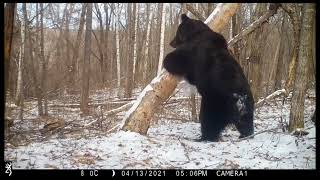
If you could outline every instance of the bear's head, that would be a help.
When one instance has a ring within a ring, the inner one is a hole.
[[[228,46],[225,38],[220,34],[216,32],[209,28],[206,24],[199,20],[191,19],[184,14],[182,14],[181,17],[181,22],[177,30],[176,35],[172,41],[171,40],[170,45],[174,48],[176,48],[181,45],[187,43],[195,44],[197,42],[202,42],[207,41],[205,42],[210,43],[210,46],[216,48],[222,48],[227,49]]]
[[[181,22],[179,26],[178,27],[175,38],[170,42],[170,45],[174,48],[191,40],[197,35],[204,31],[212,31],[208,26],[201,21],[200,20],[190,19],[186,14],[182,14],[181,17]]]

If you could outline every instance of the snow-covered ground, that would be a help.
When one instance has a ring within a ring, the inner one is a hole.
[[[13,169],[34,169],[62,169],[66,168],[71,169],[83,168],[96,169],[155,168],[174,169],[178,168],[189,169],[306,169],[315,169],[316,148],[315,141],[315,124],[310,120],[315,108],[314,99],[306,99],[305,106],[305,128],[310,134],[300,137],[295,137],[280,128],[259,134],[252,139],[238,141],[239,134],[232,125],[223,132],[220,142],[195,142],[194,139],[200,138],[200,124],[189,120],[187,103],[168,103],[156,116],[146,136],[131,132],[120,131],[107,134],[105,129],[101,130],[98,126],[80,131],[71,136],[54,135],[44,140],[39,140],[41,136],[37,131],[27,137],[22,134],[18,137],[27,139],[25,145],[15,145],[9,142],[5,142],[5,152],[4,157],[6,161],[13,161]],[[288,121],[290,101],[286,101],[283,107],[279,98],[257,109],[255,113],[255,133],[268,129],[273,129]],[[63,118],[66,122],[89,123],[95,116],[79,117],[79,108],[66,108],[62,111],[51,108],[49,114],[60,114],[59,118]],[[13,131],[24,133],[34,124],[17,121]],[[180,114],[184,121],[168,118],[169,114]],[[35,118],[37,113],[29,112],[25,118]],[[123,113],[119,116],[114,116],[120,123]],[[39,129],[44,126],[41,123],[37,125]],[[91,98],[96,98],[104,95],[96,95]]]

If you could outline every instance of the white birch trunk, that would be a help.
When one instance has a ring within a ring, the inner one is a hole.
[[[161,26],[160,35],[161,33],[160,38],[160,50],[159,59],[157,75],[159,75],[161,71],[162,67],[164,51],[164,40],[165,24],[166,8],[166,3],[163,3],[162,15]]]
[[[119,47],[120,49],[119,31],[119,27],[120,27],[119,23],[120,23],[119,15],[117,12],[116,15],[117,13],[116,18],[116,22],[115,20],[116,26],[115,24],[116,30],[116,54],[117,70],[117,83],[118,91],[118,95],[119,97],[121,93],[120,92],[121,79],[120,74],[120,51]],[[119,4],[118,6],[118,11],[119,9]]]
[[[134,47],[133,52],[133,74],[132,79],[133,77],[133,81],[134,83],[135,74],[136,68],[135,70],[137,58],[137,32],[138,12],[139,5],[137,2],[136,6],[138,7],[135,8],[135,12],[133,13],[135,13],[134,17],[135,15],[134,30],[134,45],[133,49]]]
[[[16,105],[19,105],[20,104],[22,89],[23,84],[22,79],[23,81],[22,76],[22,68],[23,70],[22,63],[23,60],[22,59],[24,48],[24,43],[22,39],[22,44],[20,48],[19,60],[18,65],[18,77],[17,82],[16,99]],[[21,37],[23,38],[22,34],[23,30],[22,29],[24,28],[21,28]]]

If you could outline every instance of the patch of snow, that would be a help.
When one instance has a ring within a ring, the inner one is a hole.
[[[223,131],[220,142],[197,142],[193,140],[200,138],[200,124],[184,118],[180,120],[171,120],[167,111],[175,115],[185,115],[189,113],[185,102],[165,105],[164,112],[158,113],[163,116],[153,121],[146,136],[127,131],[119,131],[114,133],[106,134],[104,128],[100,134],[95,134],[93,129],[85,129],[80,132],[80,136],[72,136],[68,137],[57,134],[50,139],[41,141],[35,141],[20,147],[6,141],[4,155],[5,161],[13,161],[13,169],[82,169],[129,169],[154,168],[209,169],[316,169],[316,162],[316,131],[315,124],[310,120],[315,108],[315,100],[305,99],[305,131],[309,132],[307,136],[297,137],[279,129],[258,134],[254,138],[237,142],[239,134],[235,127],[229,126]],[[256,109],[254,119],[255,133],[277,127],[284,122],[288,124],[290,105],[290,101],[286,101],[282,106],[281,98],[277,98]],[[54,112],[69,121],[68,117],[80,126],[92,121],[93,117],[80,117],[76,111],[66,108],[61,112]],[[24,129],[30,127],[32,123],[27,120],[21,121],[15,120],[15,124],[21,125]],[[35,115],[29,115],[30,118],[35,118]],[[144,91],[151,90],[148,86]],[[55,111],[50,110],[50,115]]]

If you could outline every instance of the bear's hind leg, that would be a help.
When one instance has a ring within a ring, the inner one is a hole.
[[[252,135],[254,133],[253,118],[253,113],[249,112],[248,112],[241,116],[239,121],[235,123],[235,125],[237,129],[240,133],[240,134],[239,138],[243,138]]]
[[[214,142],[219,141],[219,138],[222,131],[223,131],[227,124],[227,121],[223,118],[225,118],[223,114],[218,114],[220,113],[215,112],[214,107],[209,104],[205,99],[202,99],[201,103],[200,116],[199,115],[201,126],[201,140],[204,141],[210,141]]]

